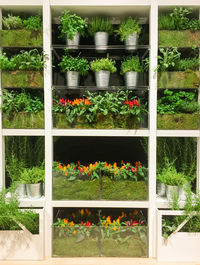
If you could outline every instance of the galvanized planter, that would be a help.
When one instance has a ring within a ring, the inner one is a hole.
[[[158,196],[165,197],[166,195],[166,185],[163,183],[159,181],[157,181],[156,189],[157,193]]]
[[[107,49],[108,41],[109,36],[107,32],[96,32],[94,36],[95,44],[96,46],[96,50],[105,50]]]
[[[127,87],[136,87],[138,83],[139,75],[139,73],[134,71],[128,71],[130,72],[126,72],[124,75],[125,79],[125,83]]]
[[[27,194],[29,199],[37,199],[41,198],[43,193],[43,188],[42,190],[43,186],[41,181],[40,183],[32,184],[26,184]]]
[[[126,50],[135,50],[137,49],[136,45],[137,47],[138,39],[138,34],[130,34],[126,36],[125,41]]]
[[[166,194],[168,201],[172,201],[174,200],[172,199],[177,197],[179,200],[179,186],[175,186],[167,185],[166,190]]]
[[[15,185],[16,189],[15,187],[15,195],[19,198],[26,198],[27,196],[26,188],[26,184],[16,182]]]
[[[75,88],[79,86],[79,72],[75,71],[68,71],[66,74],[67,86],[70,87]]]
[[[67,37],[66,39],[66,43],[69,49],[78,49],[78,47],[80,40],[80,33],[77,32],[77,34],[76,32],[72,40]]]
[[[95,71],[96,86],[100,88],[105,88],[109,86],[110,72],[108,71],[102,71],[104,70],[96,72]]]

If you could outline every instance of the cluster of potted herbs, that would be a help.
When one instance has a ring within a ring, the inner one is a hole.
[[[89,63],[87,59],[80,57],[80,54],[76,57],[69,55],[68,50],[65,50],[65,55],[63,55],[62,60],[59,64],[62,72],[66,73],[67,86],[70,87],[75,88],[79,86],[80,75],[85,76],[89,70],[94,71],[95,75],[96,84],[97,88],[105,88],[109,86],[110,74],[114,73],[118,70],[115,65],[116,61],[108,57],[106,58],[102,58],[94,60]],[[125,81],[127,87],[136,87],[138,83],[139,73],[145,72],[146,68],[145,61],[140,61],[139,56],[130,56],[126,58],[121,62],[121,69],[120,74],[124,75]]]
[[[147,221],[142,211],[137,209],[127,212],[122,211],[121,215],[110,213],[110,215],[105,214],[100,214],[92,212],[87,209],[79,209],[77,212],[73,212],[65,218],[58,218],[56,222],[53,225],[53,256],[100,256],[143,257],[147,256]]]
[[[121,23],[115,31],[113,26],[108,18],[98,17],[92,18],[87,24],[87,21],[76,14],[72,14],[69,10],[65,10],[60,17],[60,24],[59,28],[61,33],[60,36],[66,38],[66,42],[69,48],[73,48],[74,49],[78,48],[79,43],[81,34],[83,36],[87,34],[94,36],[94,40],[95,44],[97,50],[106,50],[108,45],[109,35],[111,35],[115,32],[119,36],[121,41],[125,41],[125,45],[126,49],[131,50],[136,49],[137,44],[139,35],[142,29],[137,20],[131,17],[129,17],[121,21]]]
[[[54,162],[53,171],[53,200],[97,200],[101,199],[108,200],[147,200],[147,168],[137,161],[135,164],[127,163],[122,162],[117,164],[116,162],[112,164],[107,162],[97,162],[86,165],[79,164],[81,162],[65,164]]]
[[[131,129],[135,128],[136,129],[140,127],[140,121],[143,121],[144,115],[147,111],[146,104],[141,103],[137,97],[131,95],[130,91],[121,90],[112,93],[106,92],[102,94],[100,93],[95,93],[87,92],[86,97],[76,99],[72,100],[68,99],[55,99],[53,103],[53,112],[55,119],[55,124],[56,128],[82,128],[111,129],[116,128]]]

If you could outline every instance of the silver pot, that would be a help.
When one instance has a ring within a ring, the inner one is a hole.
[[[110,72],[108,71],[102,71],[104,70],[96,72],[95,71],[96,86],[100,88],[105,88],[109,86]]]
[[[108,40],[109,36],[107,32],[96,32],[94,35],[94,39],[96,47],[96,50],[105,50],[108,48],[106,47],[108,44]]]
[[[166,191],[167,199],[170,201],[172,201],[176,198],[180,199],[179,198],[179,188],[180,187],[176,186],[167,185]]]
[[[135,50],[138,48],[136,48],[138,41],[138,34],[130,34],[126,36],[125,41],[126,50]]]
[[[77,34],[76,32],[72,40],[67,37],[66,39],[66,43],[68,47],[68,48],[73,49],[78,49],[78,47],[80,40],[80,33],[77,32]]]
[[[163,183],[159,181],[157,181],[156,189],[157,193],[158,196],[165,197],[166,195],[166,185]]]
[[[37,199],[41,198],[42,194],[42,183],[38,183],[36,184],[26,184],[26,186],[28,198],[33,199]]]
[[[79,72],[73,71],[68,71],[66,74],[67,86],[70,87],[78,87],[79,85]]]
[[[189,188],[191,184],[190,182],[187,183],[183,185],[184,186],[179,187],[179,199],[183,201],[185,201],[187,198],[187,188]]]
[[[128,72],[126,72],[125,75],[125,83],[127,87],[135,87],[137,86],[139,77],[139,73],[138,72],[130,71]]]
[[[15,195],[20,198],[24,198],[27,197],[26,186],[26,184],[18,183],[16,181],[15,185],[16,189],[15,187]]]

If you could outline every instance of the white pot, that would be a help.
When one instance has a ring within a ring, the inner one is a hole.
[[[136,45],[137,47],[138,39],[138,34],[130,34],[126,36],[125,41],[126,50],[135,50],[137,49]]]
[[[107,88],[109,86],[110,72],[108,71],[97,71],[99,72],[95,72],[96,86],[100,88]]]
[[[42,194],[42,183],[40,182],[41,183],[31,184],[26,184],[27,194],[29,199],[37,199],[41,198]]]
[[[159,181],[157,181],[156,189],[157,193],[158,196],[165,197],[166,195],[166,185]]]
[[[127,87],[136,87],[138,83],[139,75],[139,73],[138,72],[130,71],[128,72],[127,72],[124,74],[125,78],[125,83]]]
[[[15,187],[15,195],[19,198],[23,198],[27,197],[26,186],[26,184],[16,182],[15,185],[16,189]]]
[[[75,71],[68,71],[66,74],[67,85],[68,87],[77,88],[79,85],[79,72]]]
[[[96,32],[94,35],[94,39],[96,47],[96,50],[105,50],[108,48],[106,47],[108,44],[108,40],[109,36],[107,32]]]
[[[80,40],[80,33],[77,32],[77,34],[76,32],[72,40],[67,37],[66,39],[66,43],[69,49],[78,49],[78,47]]]
[[[173,198],[178,198],[179,200],[179,188],[180,187],[176,186],[167,185],[166,192],[167,198],[169,201],[173,201],[175,199]]]

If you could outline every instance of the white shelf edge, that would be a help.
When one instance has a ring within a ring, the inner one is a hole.
[[[171,1],[167,0],[157,0],[158,2],[158,6],[168,6],[172,7],[173,6],[190,6],[188,7],[194,6],[198,6],[199,8],[200,4],[199,0],[189,0],[191,1],[185,0],[174,0],[173,3]]]
[[[80,207],[103,208],[144,208],[148,208],[149,206],[149,202],[147,201],[102,201],[104,200],[98,201],[74,201],[68,200],[70,201],[52,201],[52,207]]]
[[[45,130],[43,129],[2,129],[2,135],[5,136],[44,136],[45,134]]]
[[[200,130],[157,130],[157,136],[160,137],[200,137]]]
[[[94,129],[53,129],[52,131],[52,135],[55,136],[90,136],[90,137],[94,136],[98,136],[119,137],[129,137],[144,136],[148,137],[149,135],[149,131],[148,129],[140,130],[118,130],[112,129],[114,130]]]
[[[19,199],[20,204],[18,205],[21,207],[43,207],[41,208],[45,207],[46,200],[44,196],[40,197],[42,198],[36,200],[32,200],[27,198],[21,199]]]
[[[42,0],[26,1],[28,0],[1,0],[0,6],[2,7],[7,6],[5,7],[10,6],[31,6],[29,7],[34,6],[41,6],[42,8],[43,2]]]
[[[170,209],[171,208],[168,201],[166,197],[163,197],[157,196],[156,201],[156,205],[159,210],[159,208],[163,208]],[[183,205],[184,207],[185,201],[182,201],[180,202],[179,203],[179,204],[182,209]]]
[[[134,0],[136,1],[128,0],[124,0],[126,1],[120,0],[115,0],[114,2],[111,0],[102,0],[101,2],[92,0],[84,0],[86,1],[78,0],[69,1],[63,0],[50,0],[50,5],[53,6],[73,6],[77,5],[82,6],[150,6],[151,4],[151,0]]]

